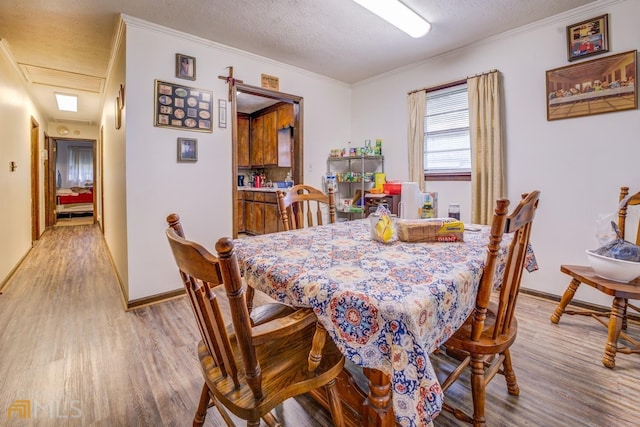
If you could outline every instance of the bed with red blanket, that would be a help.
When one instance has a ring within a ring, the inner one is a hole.
[[[57,190],[56,199],[56,212],[59,214],[69,214],[69,216],[74,213],[88,213],[93,212],[93,188],[72,187],[68,189],[62,188]]]

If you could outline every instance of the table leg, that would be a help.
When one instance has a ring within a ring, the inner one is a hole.
[[[391,394],[391,386],[390,377],[377,369],[363,368],[363,371],[369,382],[369,392],[367,400],[363,403],[363,421],[365,427],[391,427],[395,425],[395,417],[393,412]]]
[[[605,352],[602,359],[602,362],[605,367],[612,369],[615,367],[615,358],[617,350],[617,343],[622,326],[626,309],[626,299],[615,297],[613,300],[611,313],[609,317],[607,343],[605,347]]]
[[[570,283],[568,287],[564,293],[559,304],[555,309],[550,319],[552,323],[557,324],[565,310],[567,305],[571,302],[575,294],[577,289],[581,282],[574,278]]]

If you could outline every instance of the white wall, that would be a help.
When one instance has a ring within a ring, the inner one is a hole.
[[[31,189],[30,140],[31,118],[33,117],[40,124],[39,146],[42,151],[46,124],[43,117],[29,97],[9,48],[4,40],[0,40],[0,128],[2,132],[0,139],[0,199],[2,203],[0,214],[0,280],[1,285],[10,273],[31,248]],[[43,178],[44,176],[43,161],[39,161],[40,197],[42,204],[44,200]],[[44,209],[41,209],[40,230],[44,230]],[[17,169],[11,173],[9,165],[13,160],[17,165]]]
[[[348,141],[350,133],[350,88],[342,83],[276,62],[129,17],[124,17],[127,27],[126,72],[126,227],[128,286],[128,301],[179,289],[181,285],[164,235],[166,215],[175,212],[181,215],[187,237],[202,243],[213,251],[215,242],[220,237],[232,235],[232,189],[236,176],[232,168],[231,131],[230,120],[227,129],[217,128],[217,106],[214,110],[214,129],[212,133],[154,127],[154,79],[182,84],[191,87],[213,90],[215,101],[228,98],[228,86],[217,76],[228,75],[227,66],[234,66],[234,76],[248,84],[260,86],[261,73],[278,76],[280,80],[280,91],[304,97],[304,166],[305,182],[319,186],[326,167],[327,147]],[[177,137],[198,138],[198,162],[194,164],[176,162]],[[175,53],[196,57],[196,81],[182,80],[175,77]]]
[[[125,104],[122,116],[122,123],[120,129],[115,129],[115,104],[121,85],[125,85],[126,49],[127,37],[124,25],[122,22],[118,29],[114,50],[112,54],[112,68],[109,74],[105,91],[105,99],[97,148],[96,160],[98,165],[95,196],[98,203],[98,219],[103,225],[104,234],[119,280],[125,299],[128,299],[128,253],[127,234],[128,224],[126,200],[127,185],[126,166],[126,144],[127,112],[134,111],[128,106],[131,98],[128,94],[129,87],[125,87]],[[100,164],[102,158],[104,166],[104,174],[100,177]],[[104,186],[99,186],[102,180]],[[101,204],[104,197],[104,205]]]
[[[359,83],[353,87],[352,122],[352,137],[354,141],[382,138],[387,179],[407,180],[407,91],[440,84],[495,69],[502,73],[505,99],[507,185],[508,197],[515,203],[522,192],[541,189],[541,202],[533,232],[532,239],[540,270],[524,276],[523,287],[560,295],[569,283],[569,277],[560,273],[560,264],[585,264],[584,250],[597,247],[594,230],[597,215],[616,211],[619,187],[627,184],[635,191],[640,190],[638,162],[640,147],[638,143],[640,111],[634,110],[548,122],[546,118],[545,71],[567,65],[565,26],[606,13],[609,14],[611,54],[637,49],[640,32],[637,19],[640,14],[640,2],[636,0],[599,2],[504,34],[457,51]],[[440,208],[445,209],[449,202],[462,202],[463,220],[469,209],[469,194],[457,184],[438,185],[429,181],[427,189],[439,192]],[[611,299],[583,285],[576,299],[609,305]],[[455,201],[448,193],[455,192]],[[467,201],[457,199],[466,195]]]

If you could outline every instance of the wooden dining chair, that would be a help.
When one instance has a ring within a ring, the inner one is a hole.
[[[289,305],[276,301],[265,295],[260,299],[260,303],[254,310],[254,299],[255,291],[253,288],[245,286],[248,295],[246,299],[247,308],[250,314],[251,323],[254,326],[279,317],[283,317],[292,314],[296,309]],[[169,226],[175,230],[178,236],[185,238],[185,236],[182,223],[178,214],[173,213],[167,216],[166,220]],[[210,289],[215,293],[221,296],[225,294],[224,286],[221,284]],[[219,303],[223,306],[222,313],[228,315],[229,309],[225,298],[220,298]],[[230,318],[227,320],[230,322]]]
[[[510,356],[510,347],[516,339],[517,331],[517,322],[514,314],[529,243],[531,228],[538,205],[540,191],[534,191],[524,195],[516,208],[508,215],[509,200],[501,199],[496,202],[485,265],[477,295],[475,309],[465,322],[444,345],[447,353],[460,362],[442,383],[442,388],[445,393],[453,383],[460,378],[466,367],[471,367],[471,389],[473,404],[473,416],[468,415],[448,402],[444,402],[443,409],[451,412],[460,420],[479,426],[485,426],[485,398],[487,385],[498,372],[505,376],[509,394],[518,395],[519,391]],[[497,302],[490,302],[496,276],[497,258],[504,233],[513,233],[512,240],[508,248],[504,272],[499,281],[499,297]]]
[[[640,355],[640,343],[625,333],[627,326],[627,310],[630,308],[640,313],[640,308],[628,302],[629,299],[634,300],[640,300],[640,279],[638,278],[631,282],[625,283],[609,280],[596,275],[591,267],[578,265],[561,265],[560,270],[572,278],[560,301],[550,318],[552,323],[557,324],[563,314],[574,315],[590,315],[608,329],[608,335],[602,362],[604,366],[613,369],[615,365],[615,358],[617,353],[630,354],[635,353]],[[589,310],[583,309],[567,310],[567,306],[572,300],[578,288],[582,282],[608,295],[613,297],[611,310]],[[624,239],[627,226],[628,207],[640,205],[640,191],[629,196],[629,187],[622,186],[619,194],[618,227],[621,235]],[[634,244],[640,245],[640,220]],[[618,341],[621,336],[629,345],[619,345]],[[602,320],[601,317],[608,317],[608,323]]]
[[[323,206],[327,206],[329,218],[329,223],[334,223],[336,219],[335,200],[335,196],[332,188],[329,189],[327,194],[311,186],[300,184],[292,187],[286,193],[282,190],[278,190],[278,200],[279,214],[285,231],[303,228],[323,224]]]
[[[333,342],[328,339],[322,350],[322,359],[315,371],[309,371],[307,360],[315,331],[316,316],[309,310],[298,310],[287,316],[277,318],[255,326],[251,323],[245,302],[239,267],[231,238],[220,238],[216,244],[217,257],[199,244],[187,240],[180,236],[174,228],[168,227],[166,235],[192,306],[201,335],[197,350],[205,383],[203,387],[198,408],[193,422],[193,426],[202,426],[210,405],[216,406],[228,426],[234,425],[229,412],[247,421],[246,426],[259,426],[261,418],[270,426],[280,425],[271,411],[287,399],[325,386],[334,425],[343,426],[343,417],[335,383],[344,366],[344,358]],[[231,334],[224,322],[218,295],[211,291],[212,287],[220,284],[224,286],[234,329]]]

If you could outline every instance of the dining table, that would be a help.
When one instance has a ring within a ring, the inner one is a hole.
[[[350,363],[363,368],[369,381],[368,395],[360,408],[362,425],[432,426],[434,418],[442,411],[444,395],[429,356],[442,345],[464,322],[472,312],[485,261],[490,230],[490,226],[466,225],[462,241],[448,242],[409,243],[398,240],[396,233],[389,242],[381,242],[372,236],[369,219],[362,219],[295,230],[236,239],[234,245],[241,272],[248,285],[281,302],[295,306],[312,308],[321,324]],[[505,267],[505,257],[511,236],[504,234],[495,277],[497,285]],[[530,271],[537,268],[535,256],[528,256],[526,268]]]

